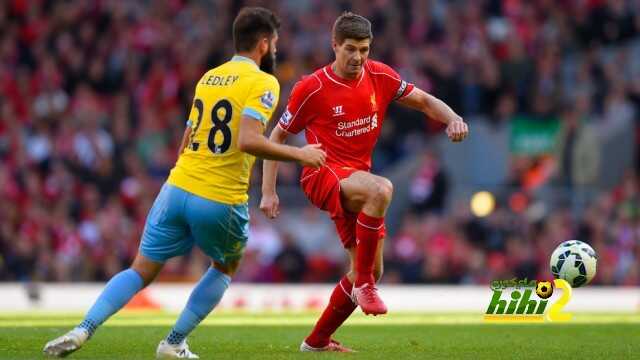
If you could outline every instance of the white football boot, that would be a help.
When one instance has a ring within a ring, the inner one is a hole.
[[[357,352],[347,347],[340,344],[342,343],[335,340],[331,339],[328,345],[320,348],[316,348],[309,345],[304,340],[301,344],[299,349],[302,352]]]
[[[77,350],[89,339],[89,333],[85,329],[77,327],[64,335],[48,342],[43,349],[43,353],[48,356],[60,357],[64,357]]]
[[[157,347],[156,356],[157,359],[199,359],[199,356],[195,354],[190,351],[185,339],[180,344],[176,345],[169,344],[166,340],[162,340]]]

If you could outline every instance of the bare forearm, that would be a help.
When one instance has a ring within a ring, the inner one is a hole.
[[[426,97],[423,107],[422,111],[430,118],[447,124],[452,121],[462,121],[462,118],[458,115],[445,103],[441,100],[435,97],[425,93]]]
[[[463,140],[467,137],[469,130],[467,125],[460,116],[455,113],[447,104],[442,101],[418,88],[414,88],[408,95],[398,100],[399,103],[407,107],[423,112],[427,117],[441,122],[447,125],[446,133],[450,140],[454,142],[458,142]]]
[[[183,140],[180,145],[179,148],[178,152],[177,154],[179,158],[182,153],[183,153],[185,148],[186,148],[186,144],[187,145],[185,141]]]
[[[277,177],[279,162],[272,160],[265,160],[263,163],[263,173],[262,192],[265,193],[275,192],[277,181]],[[285,142],[287,135],[286,133],[278,128],[276,128],[271,134],[269,140],[273,142],[278,144],[282,144]]]
[[[263,125],[254,119],[246,116],[242,117],[238,140],[238,148],[242,151],[263,159],[270,160],[293,161],[300,161],[303,155],[300,148],[281,144],[282,143],[275,143],[271,141],[263,135]]]
[[[182,154],[187,145],[188,144],[191,132],[191,128],[189,127],[188,126],[185,130],[184,134],[183,132],[183,137],[180,144],[178,152],[178,158]]]
[[[401,105],[423,112],[428,118],[439,121],[448,125],[450,122],[462,120],[462,118],[458,115],[445,103],[439,99],[429,94],[418,88],[414,88],[410,94],[398,100]]]
[[[267,160],[290,161],[298,161],[301,165],[316,168],[324,165],[326,158],[326,154],[321,148],[321,144],[310,144],[300,148],[282,144],[286,136],[286,132],[278,127],[273,130],[280,135],[272,134],[272,138],[279,135],[283,141],[272,142],[263,135],[263,131],[262,124],[246,116],[241,119],[241,124],[238,141],[238,148],[242,151]]]
[[[262,191],[264,193],[275,192],[277,180],[277,174],[279,165],[277,161],[269,160],[265,160],[263,163],[263,168]]]
[[[291,161],[298,161],[301,159],[300,150],[298,147],[275,143],[270,141],[265,137],[260,135],[255,137],[250,144],[247,144],[241,148],[241,150],[248,153],[266,160]]]

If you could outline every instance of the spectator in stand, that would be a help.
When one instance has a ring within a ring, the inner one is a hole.
[[[448,187],[446,174],[438,157],[432,150],[428,150],[420,157],[421,164],[413,179],[410,183],[410,199],[412,210],[417,213],[432,212],[442,213],[445,207],[445,200],[447,196]]]
[[[560,241],[576,237],[593,244],[600,257],[597,284],[639,284],[640,250],[637,184],[640,171],[640,7],[633,1],[366,1],[265,1],[259,2],[281,15],[278,78],[285,98],[296,79],[327,62],[331,55],[329,28],[339,13],[348,9],[372,19],[376,40],[372,56],[393,66],[403,75],[470,118],[472,141],[474,121],[490,121],[499,129],[509,129],[514,114],[563,116],[563,128],[556,158],[560,180],[577,187],[598,183],[597,146],[614,143],[620,133],[636,131],[636,166],[617,189],[598,193],[579,219],[556,208],[534,218],[529,212],[514,212],[504,201],[489,219],[475,219],[450,202],[455,176],[447,180],[442,160],[433,154],[424,154],[423,167],[409,187],[413,208],[398,231],[387,239],[389,258],[387,281],[485,283],[500,275],[542,273],[547,266],[546,252]],[[205,70],[225,61],[233,51],[227,30],[242,1],[41,1],[8,0],[0,3],[0,280],[85,281],[104,280],[132,260],[147,212],[164,176],[175,160],[177,146],[192,99],[194,85]],[[258,219],[254,234],[261,244],[248,253],[238,278],[244,281],[324,281],[345,263],[326,263],[339,248],[330,248],[332,227],[317,219],[300,200],[286,221],[264,229]],[[426,126],[423,118],[391,106],[374,162],[382,173],[415,153],[415,144],[432,143],[435,123]],[[196,252],[189,259],[167,265],[164,280],[190,280],[197,266],[205,266]],[[520,178],[539,162],[539,158],[523,157],[513,160],[514,185],[521,192]],[[282,185],[297,186],[299,167],[282,166]],[[284,267],[287,257],[297,266]],[[251,179],[260,182],[260,170]]]
[[[595,131],[590,124],[585,124],[585,114],[581,113],[571,105],[563,107],[561,118],[561,129],[557,137],[557,143],[555,151],[556,167],[557,177],[560,184],[570,190],[574,189],[579,191],[583,188],[594,186],[599,175],[600,149],[597,137]]]

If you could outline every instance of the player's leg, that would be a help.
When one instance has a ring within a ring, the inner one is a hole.
[[[90,309],[81,323],[66,334],[51,341],[46,344],[43,350],[46,355],[53,356],[64,356],[79,349],[95,332],[101,324],[128,303],[131,298],[145,286],[153,280],[162,267],[162,264],[154,262],[139,254],[130,268],[117,274],[108,282],[96,301]]]
[[[376,282],[380,280],[382,276],[384,268],[383,265],[383,260],[384,238],[381,238],[377,245],[374,264],[373,275]],[[356,264],[356,248],[349,248],[347,249],[350,260],[350,272],[346,275],[349,281],[354,282],[355,278],[356,270],[355,264]]]
[[[354,213],[358,213],[356,227],[356,243],[354,261],[355,273],[353,291],[354,298],[365,314],[383,314],[387,312],[386,307],[377,294],[375,286],[374,268],[376,261],[376,254],[384,234],[384,217],[391,201],[393,189],[391,182],[385,178],[362,171],[357,171],[347,178],[340,181],[344,209]]]
[[[182,194],[174,188],[165,185],[156,199],[152,208],[149,213],[143,234],[139,252],[130,268],[120,272],[110,279],[96,301],[78,326],[66,334],[47,343],[44,349],[44,353],[51,356],[65,356],[78,349],[94,334],[98,327],[119,310],[126,305],[133,296],[143,288],[153,281],[162,268],[167,259],[187,252],[192,246],[193,242],[188,239],[188,229],[182,224],[179,211],[180,207],[174,205],[180,203]]]
[[[311,333],[302,344],[300,348],[301,351],[320,351],[351,352],[352,350],[342,345],[331,338],[335,332],[353,312],[357,306],[351,296],[352,286],[355,276],[355,264],[356,250],[354,246],[346,249],[349,255],[350,261],[350,272],[342,278],[332,293],[330,298],[329,305],[326,307]],[[374,276],[377,282],[381,277],[383,270],[383,253],[384,241],[379,241],[374,266]]]
[[[212,265],[202,277],[192,292],[186,305],[168,336],[160,343],[157,353],[158,357],[169,357],[180,349],[185,349],[185,339],[206,316],[212,311],[222,298],[230,283],[231,278],[236,271],[247,239],[249,214],[247,205],[230,206],[195,196],[191,196],[186,205],[186,211],[194,238],[199,247],[209,256],[213,259]]]
[[[108,318],[127,304],[130,299],[139,291],[153,281],[162,268],[167,259],[181,255],[189,251],[193,244],[182,215],[180,205],[184,200],[185,192],[173,186],[165,185],[157,197],[148,215],[142,237],[139,252],[130,268],[118,274],[111,279],[94,305],[89,311],[80,327],[84,326],[87,330],[92,335],[96,327],[102,324]]]
[[[356,225],[359,213],[365,204],[371,204],[370,195],[365,191],[354,192],[351,185],[347,190],[348,198],[341,194],[342,186],[341,179],[346,179],[358,172],[353,169],[325,167],[311,175],[307,176],[305,182],[302,183],[303,190],[312,203],[321,209],[329,212],[336,226],[339,235],[344,247],[355,259],[356,239]],[[353,312],[357,306],[351,295],[355,271],[351,274],[344,276],[333,290],[328,304],[310,334],[303,342],[300,347],[300,351],[352,351],[333,340],[331,336],[335,331]],[[352,268],[356,262],[352,260]],[[348,209],[343,205],[349,205]]]
[[[128,303],[131,298],[143,288],[153,281],[162,268],[164,264],[150,259],[139,253],[135,259],[131,267],[117,274],[108,282],[100,295],[78,327],[87,331],[89,336],[92,336],[99,326]]]
[[[344,208],[350,212],[355,213],[363,212],[368,215],[374,217],[384,217],[392,198],[393,190],[393,184],[386,178],[363,171],[355,171],[349,176],[340,180],[340,189]]]
[[[352,350],[332,341],[331,337],[339,326],[353,313],[357,306],[351,295],[352,291],[353,278],[355,273],[351,271],[342,277],[332,292],[327,305],[311,332],[300,346],[300,351],[329,351],[348,352]],[[344,213],[340,216],[337,216],[333,219],[340,239],[348,254],[355,253],[355,228],[357,215],[353,214]]]
[[[237,260],[227,265],[225,265],[214,262],[201,278],[191,294],[186,305],[175,324],[165,339],[160,342],[156,352],[157,358],[198,358],[198,356],[190,351],[186,342],[186,338],[195,328],[215,307],[218,304],[229,285],[231,277],[235,272],[239,262]]]
[[[193,290],[185,306],[176,323],[165,340],[172,345],[179,345],[192,331],[213,309],[218,304],[229,285],[232,276],[235,272],[238,262],[227,266],[214,262],[211,267],[207,270]]]
[[[331,338],[335,332],[353,312],[357,306],[351,297],[352,283],[346,274],[339,282],[332,292],[327,306],[316,323],[311,333],[305,338],[300,347],[300,351],[309,351],[314,352],[321,351],[344,352],[352,352],[353,350],[343,346]]]

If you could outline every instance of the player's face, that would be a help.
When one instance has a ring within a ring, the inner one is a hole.
[[[353,39],[345,39],[343,43],[339,45],[335,40],[333,46],[336,57],[336,65],[342,73],[348,77],[353,78],[359,76],[363,66],[368,57],[370,48],[370,39],[357,40]]]
[[[272,74],[275,72],[276,62],[276,44],[278,39],[278,35],[276,32],[271,38],[267,38],[268,47],[266,49],[266,53],[262,56],[261,60],[260,69],[265,72]]]

